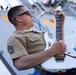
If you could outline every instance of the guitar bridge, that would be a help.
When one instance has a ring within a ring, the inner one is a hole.
[[[59,55],[55,55],[55,60],[58,61],[64,61],[65,55],[66,54],[57,54]]]

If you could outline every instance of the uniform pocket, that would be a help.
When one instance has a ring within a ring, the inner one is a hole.
[[[34,42],[39,40],[40,38],[40,36],[35,36],[37,37],[30,36],[32,37],[28,37],[29,41]]]

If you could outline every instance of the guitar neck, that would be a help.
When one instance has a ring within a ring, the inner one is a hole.
[[[56,39],[61,40],[63,40],[63,34],[64,36],[63,31],[63,27],[61,22],[61,18],[59,14],[58,13],[60,12],[56,12]],[[64,56],[65,58],[64,54],[65,53],[61,54],[55,55],[55,58],[58,62],[60,60],[64,60]]]
[[[62,40],[62,28],[60,15],[57,14],[60,12],[56,12],[56,39],[61,40]]]

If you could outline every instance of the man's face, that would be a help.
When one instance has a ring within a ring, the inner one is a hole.
[[[28,29],[32,27],[33,27],[34,24],[32,20],[32,16],[29,12],[27,8],[23,7],[21,9],[23,10],[20,12],[18,16],[21,18],[21,23],[27,27]]]

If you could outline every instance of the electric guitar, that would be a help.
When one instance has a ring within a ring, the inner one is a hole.
[[[54,72],[63,71],[63,72],[68,69],[76,68],[76,58],[75,60],[74,56],[70,55],[72,53],[74,52],[75,55],[76,53],[76,52],[73,51],[75,50],[71,49],[72,50],[69,49],[70,45],[70,43],[69,43],[71,40],[69,42],[65,41],[67,43],[68,47],[67,48],[67,52],[63,53],[64,54],[59,54],[53,57],[52,57],[48,60],[41,64],[42,68],[46,70],[47,71]],[[57,11],[56,16],[56,39],[60,40],[64,40],[64,37],[63,34],[64,36],[63,31],[63,26],[61,24],[61,20],[59,14],[58,16],[59,11]],[[45,33],[44,36],[44,38],[46,42],[46,46],[45,50],[46,50],[51,47],[54,41],[54,39],[51,39],[49,38],[47,33]],[[70,53],[69,55],[69,51],[70,51]],[[72,62],[72,63],[71,64],[71,62]]]

